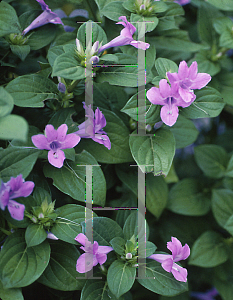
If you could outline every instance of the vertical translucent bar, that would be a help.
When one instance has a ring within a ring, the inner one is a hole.
[[[87,117],[88,113],[88,107],[90,106],[91,109],[93,109],[93,90],[92,69],[92,65],[89,61],[90,58],[86,56],[85,65],[85,107],[86,105],[85,112],[85,131],[86,135],[94,136],[93,135],[93,118],[89,118]],[[86,22],[86,50],[90,51],[92,47],[92,22]]]
[[[85,234],[89,241],[93,244],[93,221],[92,202],[92,165],[87,165],[86,168],[86,200],[85,219]],[[90,271],[86,273],[88,279],[89,278],[93,278],[93,269],[90,270]],[[85,261],[85,268],[87,268],[87,261]]]
[[[138,270],[138,278],[140,279],[144,279],[145,277],[146,254],[146,224],[145,215],[146,211],[145,200],[145,166],[141,166],[139,167],[138,168],[138,265],[139,263]]]
[[[146,135],[146,130],[145,126],[146,126],[145,114],[146,110],[145,97],[145,79],[146,81],[145,74],[145,50],[139,49],[138,50],[138,61],[137,59],[138,67],[138,135],[143,136],[141,135]],[[146,23],[144,22],[138,22],[138,40],[144,42],[145,42],[145,35]]]

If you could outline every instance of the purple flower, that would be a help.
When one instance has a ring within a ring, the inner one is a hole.
[[[87,237],[82,233],[81,233],[74,239],[78,242],[84,246],[79,247],[86,252],[80,256],[77,261],[76,268],[77,272],[82,273],[88,272],[89,271],[95,266],[99,263],[101,265],[105,263],[107,259],[107,255],[105,255],[113,250],[113,248],[109,246],[100,246],[99,247],[98,242],[94,241],[94,244],[88,241]]]
[[[215,300],[215,298],[213,298],[219,294],[217,290],[213,286],[213,288],[204,293],[198,292],[192,292],[190,293],[191,297],[195,297],[196,299],[205,300]]]
[[[190,3],[191,0],[177,0],[173,2],[180,4],[182,6],[187,4]]]
[[[161,111],[160,113],[161,119],[166,125],[170,126],[174,125],[178,117],[179,112],[178,107],[178,106],[185,107],[189,106],[194,100],[194,99],[189,102],[185,102],[180,96],[178,92],[178,83],[172,83],[171,86],[168,84],[166,79],[162,79],[159,83],[159,88],[155,87],[152,87],[152,88],[148,90],[146,95],[150,102],[157,105],[162,105]]]
[[[5,210],[6,205],[11,216],[11,217],[19,221],[23,220],[25,207],[24,205],[12,200],[13,199],[21,197],[26,197],[30,195],[31,194],[34,187],[34,182],[30,181],[25,182],[22,176],[22,173],[15,178],[13,177],[6,183],[2,182],[1,184],[0,191],[0,209]]]
[[[53,125],[48,124],[45,128],[45,135],[41,134],[35,135],[31,138],[34,145],[38,148],[42,150],[42,149],[49,150],[48,155],[48,160],[50,164],[58,168],[61,168],[65,159],[65,155],[62,149],[66,149],[75,147],[79,142],[81,138],[77,135],[73,133],[66,135],[68,128],[66,124],[61,124],[63,125],[59,126],[57,130],[54,129]]]
[[[200,89],[207,85],[211,79],[210,75],[206,73],[197,73],[198,69],[197,62],[195,61],[192,63],[190,67],[188,67],[186,62],[182,61],[179,65],[178,73],[173,73],[167,72],[167,76],[171,84],[175,83],[175,82],[179,83],[179,88],[178,90],[180,95],[182,99],[186,102],[194,101],[196,97],[193,91],[193,89]]]
[[[102,128],[106,126],[106,120],[102,112],[101,112],[98,107],[95,111],[95,115],[90,104],[87,108],[84,102],[84,108],[86,111],[86,117],[89,118],[78,126],[79,130],[75,133],[79,135],[82,138],[90,138],[94,141],[98,143],[103,145],[110,150],[111,148],[111,143],[109,138],[106,133]]]
[[[41,6],[43,13],[38,16],[22,33],[24,35],[30,31],[31,30],[39,27],[49,23],[56,24],[61,24],[64,26],[63,22],[61,20],[56,13],[52,12],[51,9],[49,9],[48,5],[43,1],[45,0],[36,0]]]
[[[186,282],[187,280],[187,269],[184,268],[175,263],[179,261],[187,259],[190,254],[190,249],[188,245],[186,244],[182,248],[182,246],[181,242],[177,239],[178,238],[172,237],[172,241],[167,243],[167,247],[172,253],[172,255],[162,254],[153,254],[147,258],[153,259],[161,263],[164,270],[170,273],[171,272],[175,278],[175,279],[179,281]]]
[[[56,9],[55,11],[54,9],[54,14],[55,12],[60,19],[62,18],[66,18],[67,17],[72,18],[77,16],[81,16],[86,18],[87,20],[89,16],[88,11],[87,11],[83,9],[77,9],[71,12],[69,16],[67,16],[65,12],[61,9]],[[65,31],[68,32],[72,32],[76,29],[74,27],[66,25],[63,25]]]
[[[125,16],[122,16],[118,18],[118,19],[123,21],[115,24],[120,24],[124,26],[125,28],[121,30],[120,35],[112,40],[108,43],[101,47],[100,46],[99,53],[111,47],[122,46],[127,45],[131,45],[139,49],[147,50],[150,46],[148,43],[145,43],[141,41],[137,41],[133,39],[132,35],[135,33],[136,29],[135,25],[134,27],[130,22],[128,22],[126,17]]]

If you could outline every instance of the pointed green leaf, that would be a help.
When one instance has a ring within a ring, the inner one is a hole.
[[[45,241],[41,244],[33,247],[27,247],[24,237],[24,231],[17,231],[10,235],[6,240],[0,253],[0,277],[3,284],[5,288],[14,288],[27,286],[29,285],[39,278],[44,271],[48,264],[50,257],[50,247],[47,241]]]
[[[58,238],[68,243],[75,244],[77,244],[75,240],[75,237],[80,233],[82,233],[82,228],[81,224],[86,218],[86,211],[89,211],[89,209],[83,206],[79,205],[71,204],[67,204],[55,210],[55,212],[58,216],[57,217],[54,225],[51,229],[51,232]],[[97,217],[97,216],[94,211],[93,213],[93,217]]]
[[[22,107],[43,107],[44,105],[43,101],[50,99],[57,99],[58,97],[57,93],[58,93],[57,85],[50,79],[36,74],[32,74],[30,75],[26,75],[20,76],[13,80],[7,85],[6,90],[10,93],[14,100],[15,105]]]
[[[176,213],[184,215],[193,216],[200,216],[205,215],[209,211],[210,207],[210,200],[207,195],[203,194],[203,188],[201,184],[198,180],[191,178],[186,178],[173,185],[170,191],[168,201],[167,208]]]
[[[233,214],[233,200],[232,202],[233,196],[233,191],[228,189],[213,189],[212,194],[212,209],[214,216],[216,220],[220,226],[224,227],[228,220]]]
[[[214,117],[218,116],[224,107],[225,105],[223,101],[223,99],[221,95],[216,89],[210,87],[206,87],[202,89],[195,91],[196,97],[195,101],[188,107],[184,108],[180,110],[180,114],[188,118],[194,119],[199,118]]]
[[[3,300],[24,300],[24,298],[22,294],[22,292],[20,288],[10,289],[5,289],[2,284],[0,280],[0,298]]]
[[[11,5],[3,1],[0,4],[0,36],[4,36],[11,33],[21,33],[19,21],[15,10],[14,9]]]
[[[12,96],[2,87],[0,87],[0,117],[2,117],[6,116],[10,114],[14,106],[14,101]]]
[[[47,234],[44,228],[43,229],[43,224],[42,226],[37,224],[30,224],[27,228],[25,234],[25,238],[27,245],[27,247],[30,247],[35,246],[40,244],[47,238]]]
[[[9,140],[14,139],[20,141],[25,141],[27,140],[28,128],[28,124],[26,120],[22,117],[17,115],[11,115],[13,114],[0,118],[0,139]]]
[[[154,172],[154,175],[162,174],[167,175],[170,169],[175,152],[175,140],[173,135],[170,130],[163,128],[157,130],[155,134],[152,136],[147,135],[143,136],[137,136],[135,131],[130,136],[130,148],[133,156],[139,167],[141,166],[145,166],[145,172]]]
[[[62,168],[57,168],[47,163],[44,168],[44,172],[45,176],[53,179],[53,185],[55,186],[64,193],[69,195],[74,199],[80,201],[85,202],[85,191],[86,183],[85,179],[86,173],[86,165],[93,165],[93,203],[98,204],[104,206],[106,198],[106,182],[102,171],[100,167],[97,162],[91,154],[84,150],[82,153],[75,155],[75,162],[71,161],[65,162]]]
[[[222,178],[225,174],[227,166],[229,160],[228,155],[225,150],[225,149],[217,145],[200,145],[196,147],[195,146],[194,153],[195,159],[198,165],[205,174],[207,176],[213,178]]]
[[[56,58],[54,62],[53,69],[52,77],[57,76],[72,80],[76,80],[85,78],[85,68],[80,65],[78,60],[75,57],[75,52],[73,49],[73,52],[68,52],[60,55]]]
[[[174,296],[182,293],[188,290],[188,286],[187,283],[178,281],[174,278],[172,274],[167,272],[162,268],[161,264],[156,261],[150,259],[147,263],[146,268],[146,270],[145,279],[137,279],[140,284],[149,290],[155,293],[166,296]]]
[[[228,259],[228,253],[226,244],[224,244],[224,241],[222,237],[219,233],[212,231],[206,231],[195,241],[192,247],[191,251],[191,255],[189,259],[189,264],[205,268],[214,267],[223,263]]]
[[[107,277],[107,279],[108,285],[112,293],[118,298],[125,293],[130,290],[135,280],[136,274],[136,268],[128,265],[122,261],[116,260],[110,266],[108,270]]]
[[[15,177],[22,173],[24,179],[28,176],[32,169],[40,153],[40,150],[32,149],[24,149],[17,147],[11,147],[0,151],[0,175],[3,181],[6,182],[12,177]]]
[[[81,290],[85,282],[84,275],[77,272],[75,267],[80,254],[76,247],[73,245],[65,243],[61,241],[51,241],[50,245],[51,247],[51,258],[47,267],[42,275],[38,281],[43,284],[51,288],[58,290],[66,291]]]

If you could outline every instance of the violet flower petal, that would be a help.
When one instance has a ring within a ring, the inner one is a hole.
[[[185,102],[190,103],[191,101],[193,102],[195,100],[196,96],[193,91],[192,91],[185,89],[184,89],[180,87],[179,89],[179,93],[181,97]]]
[[[46,124],[45,131],[45,135],[47,139],[48,142],[50,143],[55,140],[57,140],[57,130],[54,129],[53,125],[49,124],[47,126]]]
[[[61,24],[64,25],[60,18],[57,15],[57,14],[51,11],[46,3],[42,0],[37,0],[37,1],[41,6],[42,10],[44,10],[27,28],[23,30],[23,36],[31,30],[39,27],[49,23],[57,24]]]
[[[96,256],[96,258],[99,264],[101,265],[105,263],[107,259],[107,255],[103,253],[97,253]]]
[[[77,16],[81,16],[86,18],[87,20],[89,16],[89,15],[88,11],[84,9],[76,9],[74,10],[70,13],[69,18],[75,17]]]
[[[190,3],[191,0],[177,0],[175,1],[174,2],[182,6]]]
[[[68,126],[65,124],[63,124],[59,126],[56,132],[57,132],[57,139],[59,142],[63,142],[66,138],[67,130],[68,130]]]
[[[109,253],[109,252],[113,251],[113,248],[109,246],[98,246],[98,254],[102,253],[105,254]]]
[[[146,95],[149,100],[152,104],[159,105],[164,105],[165,103],[165,99],[161,96],[159,88],[155,87],[153,87],[147,91]]]
[[[84,246],[85,246],[85,244],[88,240],[88,239],[83,233],[79,233],[75,238],[75,240]]]
[[[10,198],[13,199],[20,197],[27,197],[31,194],[33,190],[35,185],[34,182],[30,181],[26,181],[28,182],[23,182],[21,186],[18,190],[14,191],[11,193],[10,194]]]
[[[170,86],[167,81],[166,79],[161,79],[159,83],[159,91],[160,93],[163,98],[167,98],[171,96],[171,90]]]
[[[167,106],[169,105],[164,105],[161,109],[160,113],[161,119],[165,124],[169,126],[173,126],[177,120],[179,113],[178,107],[175,105],[171,105],[171,107]]]
[[[63,25],[62,21],[60,19],[56,14],[52,12],[45,11],[39,15],[27,28],[23,30],[23,35],[27,34],[30,30],[37,28],[49,23],[57,24],[61,24]]]
[[[23,220],[24,216],[25,205],[24,207],[24,205],[17,202],[13,200],[9,200],[8,205],[8,210],[12,218],[13,218],[19,221]]]
[[[99,48],[98,53],[99,53],[106,50],[107,49],[113,47],[128,45],[133,39],[131,36],[131,38],[124,36],[121,35],[117,37],[112,40],[108,43],[104,45]]]
[[[47,138],[42,134],[37,134],[39,135],[35,135],[31,137],[33,144],[39,149],[44,150],[42,149],[50,150],[50,148]]]
[[[178,73],[173,73],[167,72],[166,75],[168,77],[169,81],[171,84],[177,81],[179,81]]]
[[[9,197],[10,187],[6,186],[7,185],[2,182],[1,184],[0,193],[0,208],[3,210],[5,210],[5,208],[7,205],[9,201]]]
[[[80,136],[76,135],[78,134],[72,133],[67,135],[66,136],[64,142],[61,144],[60,149],[64,149],[71,148],[75,147],[80,141],[81,140]]]
[[[192,81],[193,80],[196,78],[198,71],[198,65],[196,61],[194,61],[189,68],[189,77]]]
[[[198,73],[196,78],[194,82],[192,84],[190,88],[195,89],[200,89],[204,87],[210,82],[211,78],[211,76],[209,74],[205,73]]]
[[[180,61],[178,72],[178,76],[181,81],[184,78],[188,77],[189,73],[189,69],[187,65],[186,61],[182,61],[181,63]]]
[[[173,265],[173,259],[171,258],[167,258],[169,259],[164,260],[161,265],[164,270],[170,273],[172,269]]]
[[[99,109],[97,106],[97,109],[95,111],[95,133],[99,133],[97,132],[102,129],[102,128],[106,126],[106,120],[103,114]]]
[[[60,18],[64,18],[68,17],[65,12],[61,9],[57,9],[52,11]]]
[[[187,282],[187,269],[184,268],[175,263],[174,263],[171,271],[176,280],[183,282]]]
[[[172,255],[164,254],[153,254],[151,255],[147,258],[152,259],[153,259],[160,263],[162,263],[169,258],[173,256]]]
[[[49,6],[43,1],[45,0],[35,0],[41,5],[41,9],[44,10],[48,10],[49,8]]]
[[[58,168],[61,168],[63,165],[65,159],[65,155],[63,151],[58,149],[56,151],[52,150],[51,149],[48,153],[48,160],[50,164]]]
[[[79,257],[77,261],[76,268],[77,272],[81,273],[85,273],[89,271],[93,268],[94,264],[97,265],[98,263],[98,262],[95,256],[92,255],[94,254],[88,253],[84,253]]]
[[[109,151],[111,148],[111,143],[109,137],[107,135],[99,134],[95,134],[94,137],[91,137],[93,141],[94,141],[105,146]]]
[[[172,253],[173,259],[180,253],[182,249],[182,245],[180,241],[176,238],[174,237],[170,238],[173,240],[169,242],[167,242],[167,247]]]
[[[120,18],[119,16],[119,20],[122,20],[122,22],[118,22],[115,24],[119,24],[124,26],[125,28],[121,30],[120,35],[101,47],[100,48],[98,52],[99,53],[111,47],[129,45],[129,44],[137,48],[145,50],[149,48],[151,46],[147,43],[145,43],[141,41],[135,41],[132,36],[136,30],[136,27],[134,26],[129,22],[128,22],[126,17],[125,16],[121,16]]]

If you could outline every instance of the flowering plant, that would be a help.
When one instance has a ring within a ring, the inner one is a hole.
[[[176,300],[207,299],[230,300],[232,292],[233,198],[233,157],[232,126],[233,103],[232,16],[233,6],[230,0],[107,0],[2,0],[0,4],[0,272],[0,299],[7,300],[51,299],[110,300],[172,299]]]

